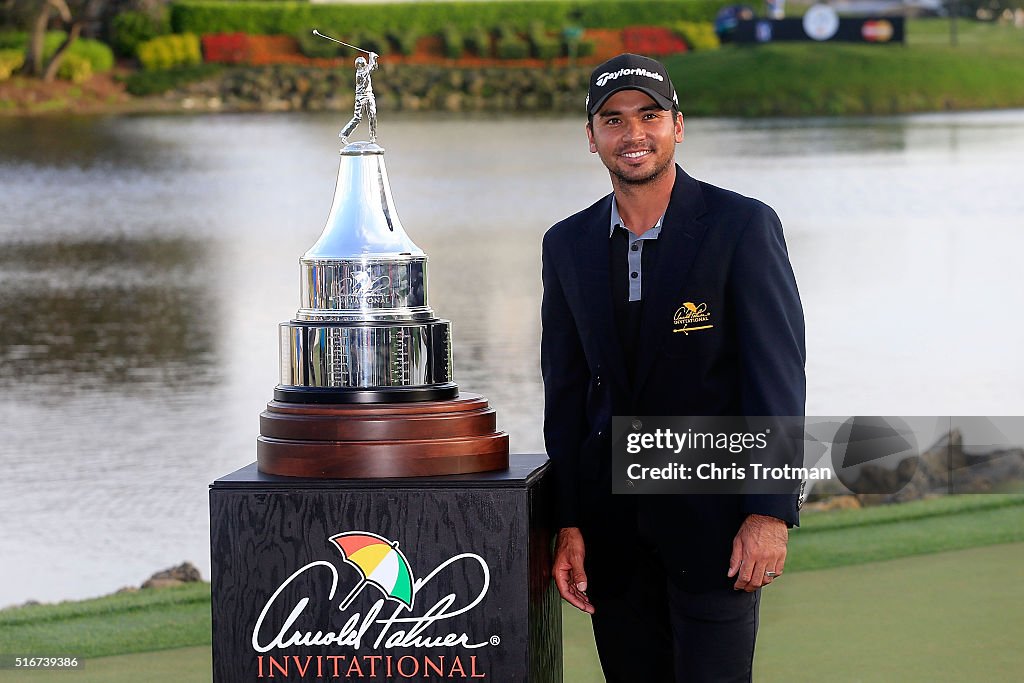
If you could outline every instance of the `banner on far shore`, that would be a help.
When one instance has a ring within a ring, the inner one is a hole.
[[[761,18],[739,21],[732,36],[733,42],[744,44],[802,41],[825,42],[854,42],[884,44],[897,43],[902,44],[905,40],[904,17],[866,18],[839,18],[832,14],[813,14],[809,12],[802,18],[770,19]]]

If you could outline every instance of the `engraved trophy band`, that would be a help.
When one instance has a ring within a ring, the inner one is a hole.
[[[300,258],[301,304],[294,319],[280,325],[281,375],[275,399],[303,403],[372,403],[451,399],[459,393],[452,379],[451,322],[436,318],[427,299],[427,256],[408,237],[398,218],[387,177],[383,149],[373,142],[355,142],[343,147],[333,206],[325,227],[317,242]]]

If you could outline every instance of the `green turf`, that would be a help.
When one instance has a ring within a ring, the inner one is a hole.
[[[942,20],[909,21],[907,45],[870,45],[846,43],[783,43],[753,46],[725,46],[719,50],[689,53],[665,60],[679,93],[683,113],[697,115],[733,116],[890,114],[907,112],[1016,107],[1024,106],[1024,32],[1007,26],[979,25],[975,22],[962,22],[960,46],[948,45],[948,24]]]
[[[209,646],[203,646],[132,655],[113,656],[87,660],[80,670],[42,671],[24,671],[0,670],[0,682],[9,683],[183,683],[209,681],[211,677],[212,658]]]
[[[892,682],[906,683],[1019,681],[1024,671],[1024,585],[1023,581],[1024,543],[1015,543],[789,575],[763,592],[760,633],[755,662],[755,680],[817,683]]]
[[[804,515],[802,527],[791,531],[786,570],[795,571],[836,567],[909,556],[1024,540],[1024,497],[1017,495],[967,495],[948,497],[890,506]]]
[[[1024,597],[1019,567],[1024,563],[1024,542],[892,560],[857,566],[790,574],[763,592],[759,638],[755,659],[755,680],[762,682],[859,683],[879,682],[920,683],[975,681],[990,683],[1018,681],[1024,668],[1024,618],[1020,610]],[[0,671],[0,681],[22,682],[117,683],[136,681],[159,683],[209,680],[211,658],[208,646],[88,660],[81,672],[27,673]],[[563,611],[565,683],[590,683],[602,680],[587,616],[567,606]]]
[[[894,506],[805,514],[801,528],[792,531],[785,580],[771,586],[771,595],[782,594],[803,583],[805,576],[833,575],[821,570],[837,567],[848,573],[834,576],[850,577],[873,576],[899,558],[920,556],[912,567],[955,566],[954,555],[939,552],[1024,540],[1024,495],[979,495],[944,497]],[[103,664],[107,656],[209,645],[211,634],[208,583],[171,589],[123,594],[79,602],[0,610],[0,654],[30,653],[56,655],[77,655]],[[598,664],[587,617],[568,607],[563,608],[566,670],[580,676],[566,680],[595,680]],[[866,598],[867,605],[886,606],[874,630],[888,631],[891,608],[899,602],[886,586],[869,585],[840,599],[840,604]],[[971,585],[971,578],[979,572],[972,566],[965,567],[962,580],[953,581],[953,573],[942,581],[959,595],[984,588]],[[900,589],[915,600],[931,592],[917,589],[933,579],[924,571],[913,580],[906,578]],[[1015,583],[1008,578],[1014,569],[1020,577],[1019,563],[1003,566],[1007,585]],[[985,595],[977,597],[978,605],[990,605],[992,614],[1002,614]],[[803,598],[799,596],[784,601],[783,615]],[[1024,545],[994,545],[996,554]],[[60,672],[61,680],[92,680],[70,678],[79,674]],[[1022,630],[1020,609],[1013,627]],[[928,613],[915,605],[907,614]],[[0,682],[15,674],[0,670]],[[844,619],[837,607],[829,618]],[[764,661],[768,671],[773,665],[770,656]],[[976,640],[972,631],[963,637]],[[1005,600],[1015,599],[1011,590]],[[935,630],[936,624],[924,625]]]
[[[159,590],[146,590],[83,601],[0,610],[0,654],[46,653],[76,655],[89,658],[206,644],[210,643],[210,585],[203,583]],[[54,643],[59,644],[60,653],[54,651]]]

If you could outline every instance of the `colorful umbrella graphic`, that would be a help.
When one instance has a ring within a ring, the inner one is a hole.
[[[367,584],[373,584],[384,594],[385,598],[396,601],[404,605],[411,611],[413,607],[414,595],[414,581],[409,564],[403,553],[398,548],[398,543],[369,532],[353,531],[333,535],[330,539],[340,548],[345,561],[360,572],[362,579],[345,598],[339,609],[344,611]]]

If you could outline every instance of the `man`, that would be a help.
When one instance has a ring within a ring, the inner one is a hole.
[[[805,394],[803,316],[778,217],[763,203],[693,179],[674,163],[675,145],[683,140],[684,124],[673,85],[662,63],[627,53],[596,67],[589,82],[587,134],[590,146],[609,170],[613,193],[549,229],[543,243],[542,366],[545,388],[545,437],[558,488],[558,532],[553,573],[563,599],[591,615],[602,667],[609,681],[740,681],[750,680],[760,589],[783,574],[788,528],[799,521],[796,495],[712,495],[628,496],[611,494],[611,416],[636,416],[632,426],[641,430],[643,415],[803,415]],[[699,315],[702,324],[686,327],[686,315]]]
[[[377,68],[378,54],[369,51],[369,63],[364,57],[360,56],[355,59],[355,66],[356,74],[354,112],[353,118],[346,125],[339,134],[343,145],[348,144],[348,138],[361,121],[365,110],[369,117],[369,124],[370,142],[376,142],[376,135],[377,119],[375,101],[370,73]]]

